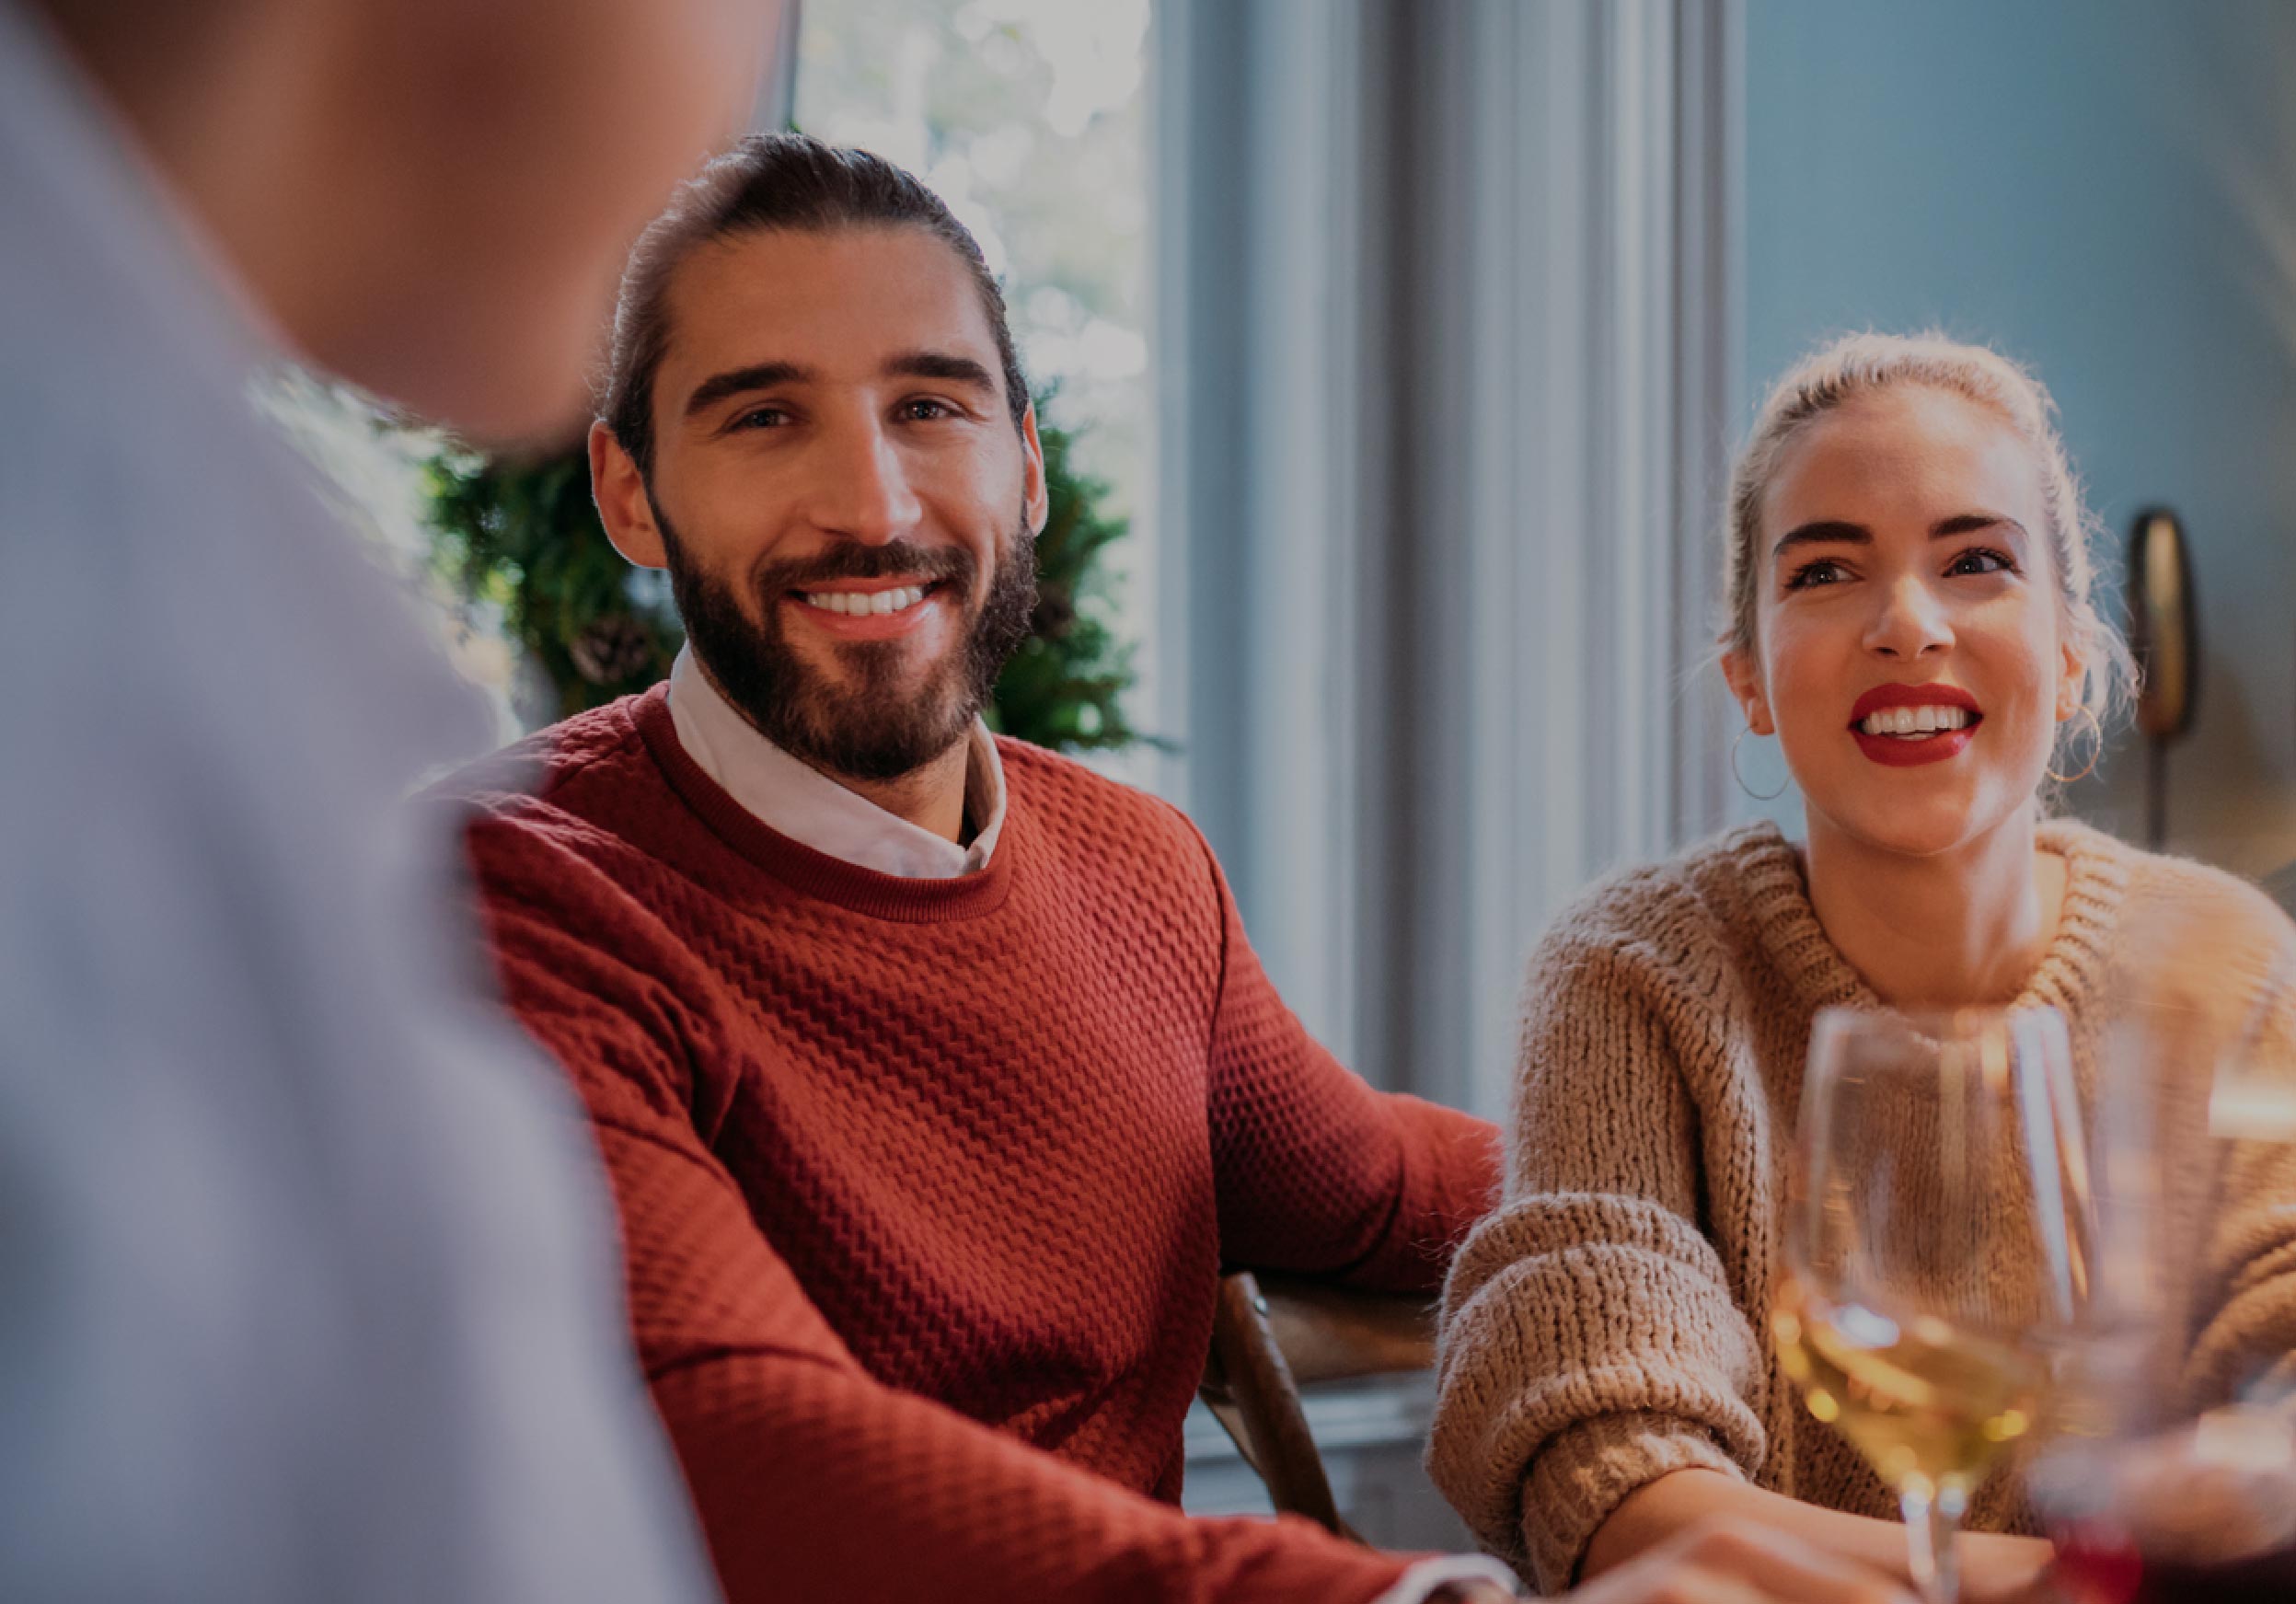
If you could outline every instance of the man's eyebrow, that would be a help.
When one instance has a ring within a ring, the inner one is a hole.
[[[1969,512],[1950,516],[1933,525],[1930,532],[1932,539],[1945,538],[1997,527],[2004,527],[2014,530],[2020,537],[2030,538],[2019,521],[2006,515],[1982,512]]]
[[[1840,520],[1817,520],[1799,525],[1784,534],[1773,546],[1772,554],[1773,560],[1794,547],[1818,544],[1843,544],[1870,547],[1874,537],[1865,526]]]
[[[899,353],[887,359],[882,371],[888,376],[916,377],[965,385],[993,394],[997,391],[997,379],[988,368],[974,359],[949,352],[928,350],[917,350]]]
[[[816,375],[811,369],[788,362],[768,362],[717,373],[697,387],[685,405],[685,415],[689,418],[733,396],[785,384],[811,382]]]

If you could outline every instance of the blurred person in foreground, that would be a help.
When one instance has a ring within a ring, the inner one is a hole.
[[[1907,1563],[1896,1497],[1843,1436],[1808,1414],[1767,1341],[1783,1172],[1815,1014],[1825,1006],[2050,1007],[2063,1013],[2083,1087],[2165,915],[2211,930],[2222,1019],[2286,1069],[2296,1066],[2296,1018],[2251,1019],[2296,933],[2260,892],[2204,865],[2136,850],[2045,808],[2053,759],[2074,779],[2096,752],[2128,653],[2093,602],[2089,518],[2040,383],[1992,351],[1938,339],[1863,335],[1826,348],[1779,381],[1740,459],[1727,506],[1729,616],[1722,666],[1753,733],[1777,736],[1806,805],[1804,843],[1763,823],[1599,885],[1557,920],[1529,968],[1506,1200],[1460,1250],[1446,1293],[1441,1387],[1429,1469],[1483,1539],[1550,1590],[1619,1565],[1702,1517],[1743,1515],[1903,1575]],[[2296,1377],[2296,1179],[2285,1167],[2228,1222],[2227,1298],[2196,1343],[2227,1380]],[[1972,1499],[1961,1565],[1969,1599],[2021,1595],[2050,1561],[2020,1475],[1998,1472]],[[1983,1272],[2031,1278],[2041,1267],[2020,1264]]]
[[[407,790],[486,742],[484,713],[250,404],[260,374],[301,360],[486,437],[518,436],[567,422],[625,245],[697,154],[726,137],[749,104],[774,7],[723,0],[466,5],[459,0],[51,0],[0,12],[0,363],[11,379],[0,436],[6,583],[0,596],[0,1596],[10,1599],[663,1600],[709,1597],[709,1570],[628,1349],[605,1194],[563,1084],[479,994],[476,939],[439,908],[451,837],[408,828]]]
[[[1033,540],[1047,514],[1038,431],[998,288],[970,235],[915,178],[875,156],[784,134],[752,138],[702,173],[639,243],[624,283],[605,415],[590,436],[594,486],[608,531],[634,562],[669,570],[689,639],[667,685],[557,725],[444,788],[482,809],[471,848],[513,1007],[568,1067],[590,1106],[619,1197],[640,1353],[735,1604],[860,1598],[1401,1601],[1512,1596],[1506,1572],[1485,1558],[1381,1555],[1298,1521],[1191,1520],[1179,1511],[1183,1418],[1202,1372],[1223,1262],[1433,1295],[1452,1245],[1490,1203],[1498,1174],[1493,1128],[1458,1113],[1369,1089],[1311,1041],[1261,971],[1206,843],[1175,809],[1047,752],[990,735],[979,713],[1034,604]],[[1773,1538],[1704,1532],[1600,1589],[1618,1602],[1859,1598],[1863,1574]]]

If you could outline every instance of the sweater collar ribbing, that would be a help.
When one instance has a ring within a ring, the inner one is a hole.
[[[670,711],[666,683],[655,686],[628,706],[636,730],[672,789],[726,847],[761,871],[797,892],[871,917],[903,923],[940,923],[982,917],[1000,907],[1010,887],[1014,860],[1025,850],[1026,825],[1009,810],[1000,847],[983,870],[958,879],[912,880],[859,867],[810,848],[767,826],[708,774],[683,748]]]
[[[2036,845],[2066,858],[2067,883],[2057,931],[2010,1007],[2054,1007],[2071,1014],[2081,1010],[2106,985],[2110,946],[2130,879],[2130,850],[2108,836],[2070,819],[2043,820],[2036,830]],[[1773,963],[1813,1009],[1834,1005],[1880,1009],[1886,1006],[1826,935],[1814,911],[1796,852],[1775,824],[1764,821],[1728,833],[1722,848],[1736,869],[1748,906]]]

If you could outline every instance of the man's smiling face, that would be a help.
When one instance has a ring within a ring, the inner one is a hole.
[[[1045,518],[1044,474],[1033,414],[1015,429],[989,317],[969,271],[950,246],[921,227],[894,225],[748,232],[702,245],[675,269],[666,301],[670,336],[652,392],[655,445],[650,482],[638,496],[635,467],[608,437],[593,436],[602,504],[622,502],[615,537],[633,560],[669,568],[695,652],[713,682],[770,740],[817,767],[852,779],[888,779],[913,770],[961,740],[1006,658],[1024,637],[1034,598],[1033,537]]]

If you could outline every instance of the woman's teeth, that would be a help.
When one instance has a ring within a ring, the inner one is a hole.
[[[1965,708],[1947,706],[1898,707],[1876,711],[1859,722],[1858,729],[1870,735],[1917,737],[1963,729],[1973,721],[1975,715]]]
[[[921,603],[926,594],[925,587],[908,586],[874,592],[839,591],[835,590],[800,594],[800,598],[805,605],[825,611],[850,616],[886,615],[904,611]]]

